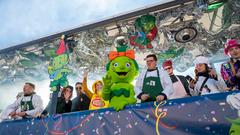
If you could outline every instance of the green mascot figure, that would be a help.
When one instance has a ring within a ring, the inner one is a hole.
[[[229,131],[229,135],[239,135],[240,133],[240,118],[238,118],[234,120],[228,119],[232,124]]]
[[[51,90],[52,91],[56,91],[57,89],[57,85],[61,84],[60,85],[60,86],[65,87],[69,84],[68,83],[67,77],[68,75],[71,71],[70,69],[66,67],[68,63],[69,57],[67,53],[66,52],[66,47],[64,41],[64,36],[62,36],[61,39],[60,45],[56,53],[57,56],[53,58],[48,67],[48,70],[49,76],[51,80],[50,84]]]
[[[134,50],[126,50],[128,46],[122,46],[124,47],[119,47],[118,46],[117,51],[113,51],[109,53],[109,57],[110,61],[106,66],[107,72],[105,76],[106,77],[103,77],[104,86],[102,95],[104,100],[108,101],[109,100],[110,101],[109,106],[114,108],[117,111],[122,110],[126,105],[135,104],[136,100],[134,96],[135,94],[134,90],[134,86],[131,84],[134,79],[138,74],[138,72],[139,68],[137,63],[135,60],[135,54]]]

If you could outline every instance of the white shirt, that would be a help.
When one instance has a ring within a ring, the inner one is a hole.
[[[223,88],[220,86],[222,86],[219,81],[215,80],[216,79],[209,78],[205,84],[202,90],[201,95],[211,94],[215,93],[219,93]],[[197,96],[200,91],[200,89],[206,77],[202,76],[199,76],[197,83],[196,82],[194,90],[190,93],[194,96]]]
[[[8,106],[7,107],[3,112],[1,118],[1,119],[5,120],[3,119],[7,119],[10,117],[8,117],[10,113],[14,111],[19,112],[21,112],[21,103],[22,99],[24,101],[29,101],[31,100],[31,96],[23,96],[19,98],[14,102],[14,103]],[[25,111],[27,115],[31,117],[36,117],[40,115],[38,114],[41,114],[43,110],[43,103],[41,97],[35,94],[34,94],[32,98],[32,103],[34,108],[33,110]]]
[[[163,70],[158,68],[159,71],[159,75],[160,79],[163,89],[162,93],[164,93],[168,98],[173,92],[173,87],[172,82],[167,72]],[[138,77],[135,85],[135,95],[136,99],[138,99],[137,97],[142,91],[144,78],[147,71],[147,73],[146,77],[156,77],[158,76],[157,71],[158,70],[151,71],[143,70]]]

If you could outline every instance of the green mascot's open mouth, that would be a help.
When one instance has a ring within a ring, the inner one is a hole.
[[[120,76],[126,76],[128,72],[115,72]]]

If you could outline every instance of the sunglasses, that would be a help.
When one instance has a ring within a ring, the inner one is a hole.
[[[81,91],[82,87],[76,87],[76,89],[80,89]]]

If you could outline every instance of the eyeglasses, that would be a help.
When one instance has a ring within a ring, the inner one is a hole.
[[[76,87],[76,89],[80,89],[81,91],[82,87]]]

